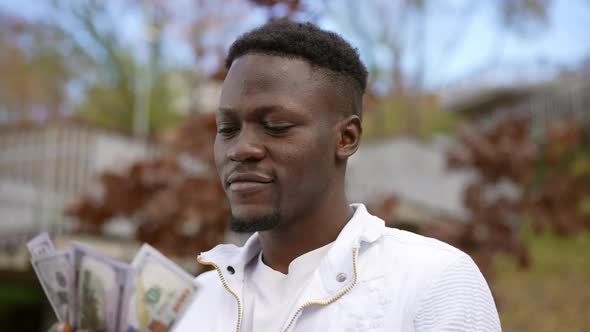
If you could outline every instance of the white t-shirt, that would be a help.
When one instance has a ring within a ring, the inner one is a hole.
[[[243,332],[264,331],[280,331],[299,295],[324,257],[331,247],[331,243],[298,257],[289,264],[288,274],[284,274],[269,267],[262,261],[262,252],[249,262],[245,268],[243,322]]]

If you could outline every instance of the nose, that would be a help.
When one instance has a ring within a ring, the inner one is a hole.
[[[266,151],[261,139],[258,138],[255,132],[246,126],[244,126],[239,135],[235,139],[233,143],[228,150],[228,157],[233,161],[241,162],[248,161],[256,161],[261,160],[266,156]]]

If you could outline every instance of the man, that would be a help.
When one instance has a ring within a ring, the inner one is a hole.
[[[217,169],[231,207],[231,228],[238,232],[255,232],[243,247],[222,244],[198,257],[200,263],[215,268],[195,279],[200,288],[196,297],[176,326],[175,332],[220,331],[500,331],[498,316],[488,287],[478,268],[466,254],[441,242],[410,233],[385,227],[382,220],[369,214],[362,204],[348,204],[345,193],[345,176],[347,160],[359,147],[362,130],[361,122],[362,100],[367,80],[367,72],[356,51],[338,35],[322,30],[311,24],[281,22],[268,24],[243,35],[231,47],[226,62],[229,71],[224,82],[216,118],[218,129],[214,150]]]

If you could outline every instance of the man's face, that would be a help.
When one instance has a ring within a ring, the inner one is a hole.
[[[325,195],[334,176],[336,135],[334,128],[338,112],[324,80],[320,79],[320,73],[303,60],[255,54],[240,57],[234,61],[224,82],[216,119],[218,129],[214,149],[216,166],[230,204],[232,215],[232,229],[239,231],[259,231],[271,229],[285,220],[295,219],[307,209],[313,208]]]

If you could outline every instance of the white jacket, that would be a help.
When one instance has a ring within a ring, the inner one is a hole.
[[[421,236],[408,232],[385,227],[382,220],[369,214],[363,204],[352,204],[356,212],[344,228],[298,298],[295,306],[284,323],[282,331],[364,331],[500,331],[500,325],[495,305],[486,282],[478,269],[469,256],[457,249],[437,240]],[[175,326],[173,332],[217,332],[240,331],[242,319],[242,300],[244,267],[260,250],[258,235],[254,234],[242,248],[231,245],[220,245],[198,257],[199,262],[213,266],[216,270],[201,274],[195,280],[199,287],[196,296]]]

